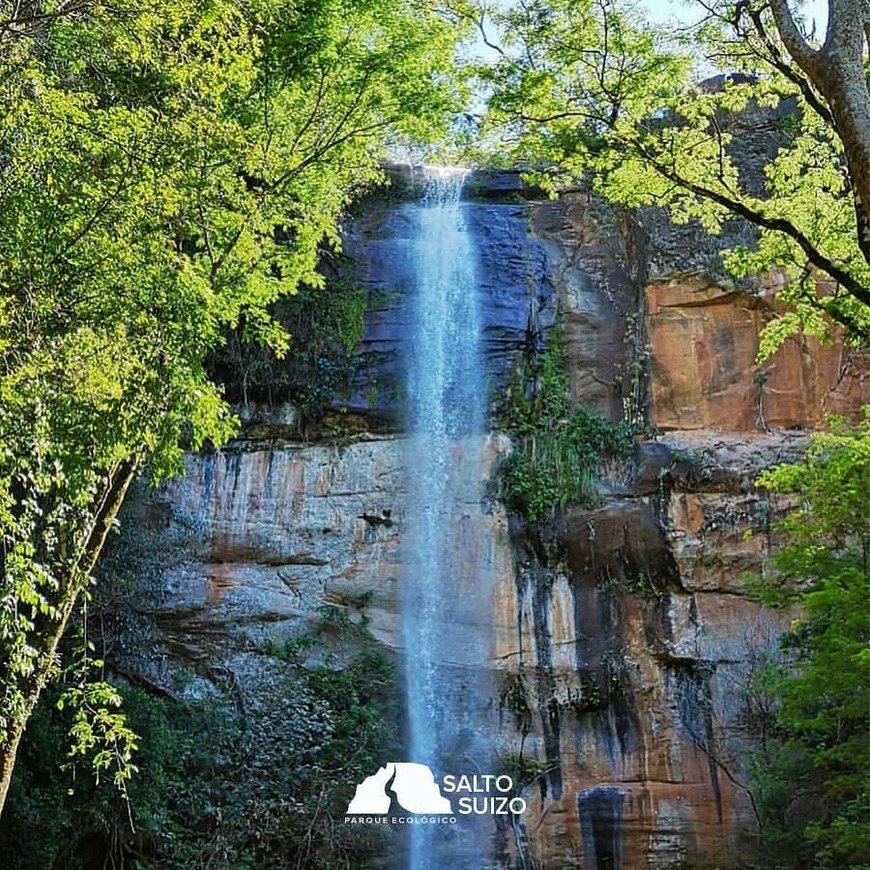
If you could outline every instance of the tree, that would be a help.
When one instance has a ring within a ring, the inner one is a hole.
[[[244,322],[247,333],[280,349],[288,339],[268,316],[269,303],[301,286],[320,287],[317,261],[324,246],[338,245],[338,219],[353,195],[380,179],[379,160],[389,136],[423,136],[440,128],[456,96],[450,73],[455,30],[419,0],[247,0],[164,0],[49,3],[3,5],[6,22],[0,29],[0,576],[0,805],[2,810],[20,737],[43,687],[58,669],[58,644],[112,527],[130,481],[142,469],[154,482],[179,470],[181,449],[228,438],[235,425],[203,362],[227,329]]]
[[[800,329],[827,336],[829,318],[843,326],[855,343],[870,338],[870,189],[870,99],[866,77],[870,8],[867,0],[830,0],[830,18],[824,43],[817,47],[801,28],[784,0],[696,0],[708,15],[690,31],[669,31],[631,23],[643,18],[636,8],[610,0],[526,0],[503,11],[490,11],[506,38],[501,60],[481,72],[491,89],[490,122],[501,133],[506,159],[537,167],[534,177],[552,190],[591,174],[598,189],[612,201],[630,206],[660,206],[679,224],[694,220],[715,234],[734,216],[757,228],[755,242],[726,251],[725,265],[739,277],[776,270],[784,277],[780,298],[789,310],[766,330],[761,353],[770,354],[787,335]],[[753,162],[744,154],[749,123],[755,123],[773,149],[767,160]],[[694,60],[700,55],[725,74],[716,82],[697,85]]]
[[[776,743],[756,773],[756,785],[762,809],[779,817],[779,829],[788,841],[790,829],[803,833],[814,867],[835,868],[866,866],[866,845],[870,836],[870,657],[870,618],[867,607],[870,582],[870,411],[867,407],[865,421],[853,430],[835,419],[831,432],[816,435],[803,462],[779,466],[764,473],[758,483],[774,491],[797,494],[798,506],[780,525],[785,544],[772,560],[774,573],[761,588],[773,603],[797,605],[801,613],[781,643],[788,661],[770,669],[765,682],[776,701]]]

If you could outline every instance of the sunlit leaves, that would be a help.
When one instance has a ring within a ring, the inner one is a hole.
[[[84,683],[68,688],[57,702],[58,710],[67,710],[71,713],[70,744],[68,755],[72,763],[87,760],[94,771],[98,782],[103,772],[111,772],[114,783],[120,786],[138,770],[132,761],[139,737],[127,726],[125,716],[119,710],[123,699],[115,687],[104,681]]]
[[[741,278],[775,271],[783,279],[780,298],[796,316],[773,323],[761,343],[764,358],[793,330],[825,335],[829,319],[846,327],[855,341],[870,334],[870,310],[848,288],[870,288],[870,268],[858,248],[856,218],[841,139],[830,125],[828,110],[811,89],[801,89],[799,74],[786,75],[788,55],[763,4],[703,3],[709,13],[698,27],[680,32],[648,25],[638,7],[610,0],[531,0],[491,14],[505,32],[505,55],[480,73],[491,92],[488,123],[497,161],[527,163],[532,180],[550,190],[584,179],[593,182],[608,199],[630,206],[660,206],[676,223],[697,222],[705,231],[718,234],[735,214],[757,225],[753,247],[725,254],[725,266]],[[704,75],[720,70],[724,77],[713,85],[698,85],[698,58],[703,58]],[[824,280],[826,271],[837,274],[838,286]],[[752,138],[761,136],[768,140],[763,148]],[[756,15],[765,36],[760,35],[752,16]],[[823,279],[811,288],[809,278]]]

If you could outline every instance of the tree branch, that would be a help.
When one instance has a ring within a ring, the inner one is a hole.
[[[789,8],[787,0],[769,0],[770,8],[779,33],[790,55],[812,81],[816,82],[820,75],[820,52],[811,48],[800,31]],[[828,33],[830,34],[832,24],[829,20]]]
[[[769,217],[759,210],[738,199],[729,197],[717,191],[686,179],[675,170],[662,163],[658,158],[640,145],[636,145],[640,154],[659,174],[688,191],[700,197],[714,202],[752,223],[770,230],[783,233],[797,243],[810,262],[838,282],[840,286],[861,303],[870,307],[870,290],[862,284],[849,273],[820,251],[806,235],[787,219],[782,217]],[[859,334],[864,334],[866,330],[858,328]],[[856,324],[852,324],[852,328],[856,329]]]
[[[826,124],[833,125],[833,119],[828,108],[821,100],[808,79],[798,74],[782,55],[766,28],[759,10],[748,5],[743,7],[750,19],[757,34],[768,53],[766,60],[786,78],[799,88],[804,99],[811,108],[819,115]]]

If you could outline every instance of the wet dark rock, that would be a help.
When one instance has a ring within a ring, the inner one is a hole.
[[[637,444],[632,459],[634,467],[634,473],[631,480],[631,486],[636,495],[650,495],[659,491],[665,478],[668,474],[673,461],[673,453],[667,444],[654,441],[645,441]]]
[[[418,204],[411,202],[377,204],[347,223],[344,233],[344,251],[350,262],[346,279],[366,289],[367,298],[364,333],[357,351],[359,365],[349,397],[336,400],[347,412],[373,421],[376,428],[402,429],[404,422],[404,366],[409,330],[409,304],[413,290],[415,217]],[[501,396],[519,356],[533,348],[541,349],[554,322],[557,303],[546,257],[540,244],[529,236],[526,206],[512,203],[467,202],[463,210],[476,242],[478,254],[479,293],[487,371],[494,400]]]
[[[622,821],[624,794],[620,789],[600,787],[585,790],[578,795],[577,801],[584,847],[584,854],[588,857],[585,866],[588,870],[624,870],[623,861],[623,828]]]

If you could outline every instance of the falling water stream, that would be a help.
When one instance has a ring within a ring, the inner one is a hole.
[[[439,779],[446,772],[472,774],[488,767],[491,749],[486,725],[489,585],[483,563],[483,453],[485,449],[487,405],[476,254],[461,194],[465,174],[463,170],[426,168],[424,200],[414,205],[413,280],[407,366],[409,505],[403,577],[402,623],[405,657],[410,760],[428,765]],[[411,834],[409,870],[455,870],[485,866],[486,832],[483,823],[466,818],[452,830],[415,827]]]

